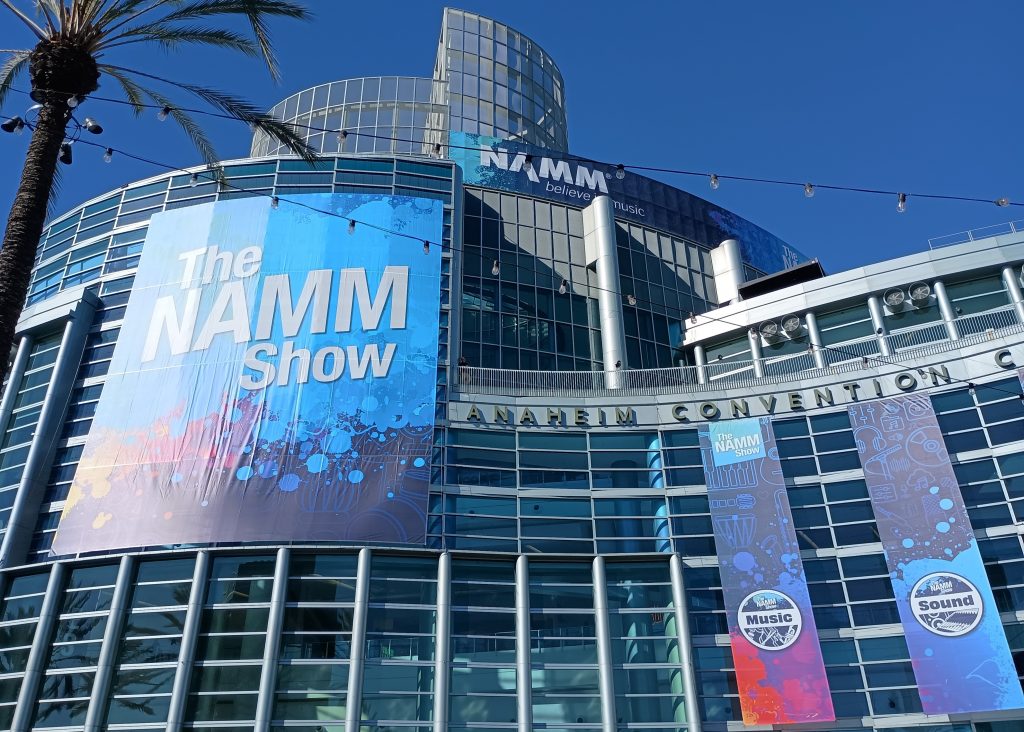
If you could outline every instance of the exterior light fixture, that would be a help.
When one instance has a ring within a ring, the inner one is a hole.
[[[0,127],[4,132],[10,133],[21,134],[25,126],[25,122],[21,118],[16,116],[3,122]]]
[[[907,203],[907,194],[900,192],[902,193],[898,193],[898,199],[897,210],[900,214],[906,211]]]
[[[810,183],[805,183],[804,188],[804,194],[806,198],[811,198],[815,195],[815,190],[814,186]]]
[[[107,147],[103,155],[103,161],[106,163],[110,163],[112,160],[114,149]]]
[[[103,127],[97,122],[91,118],[86,117],[84,121],[82,126],[89,132],[97,135],[103,133]]]
[[[621,180],[625,178],[625,168],[623,164],[619,164],[616,166],[615,175],[614,173],[616,179]]]
[[[69,165],[73,163],[72,148],[71,143],[62,143],[60,150],[59,161],[64,164]]]
[[[635,306],[637,303],[637,298],[632,294],[628,294],[626,298],[627,302],[630,306]]]
[[[68,99],[66,103],[69,108],[73,109],[79,106],[79,104],[83,101],[82,98],[77,95],[73,95]]]
[[[719,187],[719,177],[715,174],[710,174],[710,186],[712,190],[717,190]]]

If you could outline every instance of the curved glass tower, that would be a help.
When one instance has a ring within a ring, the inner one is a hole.
[[[223,182],[201,167],[141,180],[77,206],[51,221],[42,237],[10,374],[0,399],[0,730],[224,732],[734,732],[749,727],[841,731],[1016,732],[1021,726],[1019,667],[1024,669],[1023,515],[1024,234],[1016,230],[831,276],[773,235],[709,201],[641,176],[581,164],[568,154],[563,81],[548,53],[499,22],[448,9],[433,77],[366,77],[312,87],[275,105],[274,115],[300,126],[322,157],[311,165],[254,138],[251,158],[222,162]],[[907,608],[906,568],[886,563],[900,551],[903,563],[957,556],[956,575],[926,585],[927,602],[959,602],[960,616],[930,631]],[[942,662],[940,684],[927,660],[949,652],[942,626],[978,664]]]

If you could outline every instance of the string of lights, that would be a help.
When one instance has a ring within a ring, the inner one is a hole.
[[[406,233],[367,223],[290,198],[281,197],[263,190],[251,189],[232,183],[216,171],[193,172],[187,169],[85,139],[75,139],[76,143],[103,149],[104,160],[110,162],[115,154],[169,171],[190,175],[193,186],[204,179],[208,182],[217,182],[222,188],[270,199],[272,207],[278,208],[282,202],[320,214],[344,220],[348,223],[348,233],[353,234],[359,224],[389,235],[412,240],[423,245],[424,253],[429,253],[431,245],[441,244],[415,237]],[[813,344],[808,341],[808,354],[817,349],[824,353],[832,353],[852,359],[860,359],[865,366],[870,362],[885,366],[900,366],[900,361],[860,354],[835,346]],[[745,331],[747,326],[705,313],[698,314],[690,312],[688,318],[691,324],[696,324],[698,317]],[[31,123],[17,117],[6,117],[0,127],[7,131],[6,126],[15,123],[21,128],[33,129]],[[638,298],[633,294],[628,294],[623,298],[629,306],[641,304],[653,306],[659,305],[650,299]],[[521,268],[518,264],[494,260],[491,270],[491,276],[499,276],[502,267]],[[986,388],[1024,400],[1024,394],[986,385]],[[557,290],[560,295],[568,295],[572,284],[563,277]],[[972,381],[950,376],[951,382],[965,385],[973,391],[977,387]],[[614,292],[588,283],[587,289],[599,292]],[[452,246],[452,250],[465,254],[465,249]]]
[[[703,171],[635,164],[612,163],[591,158],[554,151],[544,151],[553,159],[607,168],[617,178],[622,179],[626,171],[667,174],[707,179],[711,189],[718,190],[722,181],[730,181],[801,188],[806,198],[812,198],[817,190],[825,190],[893,197],[897,199],[897,211],[901,213],[906,211],[909,198],[991,204],[1001,207],[1024,207],[1024,202],[1011,201],[1007,196],[994,199],[972,196],[931,193],[914,193],[887,189],[804,182],[784,179],[725,174]],[[158,120],[165,121],[174,110],[237,122],[244,122],[229,114],[206,109],[140,103],[135,104],[126,100],[92,95],[88,98],[96,101],[140,108],[158,110]],[[293,128],[310,132],[338,135],[340,148],[349,135],[377,140],[424,145],[424,141],[376,134],[357,130],[332,129],[294,122],[288,122]],[[439,157],[444,148],[477,151],[477,147],[447,143],[434,143],[434,151]],[[11,87],[12,91],[31,97],[31,92]],[[76,107],[84,101],[74,97]]]

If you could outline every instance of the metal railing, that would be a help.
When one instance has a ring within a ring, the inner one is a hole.
[[[878,339],[871,337],[824,348],[827,366],[821,370],[815,367],[813,355],[809,352],[785,358],[762,361],[764,377],[755,376],[754,363],[748,360],[711,363],[703,367],[683,366],[668,368],[605,371],[525,371],[464,366],[453,368],[453,387],[458,391],[495,395],[580,397],[609,396],[646,396],[670,393],[702,393],[737,387],[756,387],[793,380],[802,376],[824,377],[835,374],[845,374],[872,366],[899,365],[906,356],[920,357],[950,351],[1010,334],[1024,332],[1024,323],[1019,323],[1012,307],[959,318],[955,321],[961,338],[955,341],[950,340],[943,323],[931,323],[887,336],[895,355],[890,357],[879,356]]]
[[[1018,220],[994,225],[928,239],[929,249],[936,249],[1000,235],[1015,233],[1024,233],[1024,220]]]

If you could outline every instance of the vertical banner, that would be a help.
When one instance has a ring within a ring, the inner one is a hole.
[[[1014,709],[1024,706],[1022,691],[978,547],[930,399],[926,394],[910,394],[849,406],[851,421],[925,714],[947,714]]]
[[[770,419],[765,417],[709,423],[700,428],[700,443],[729,626],[730,639],[744,723],[750,725],[782,724],[833,721],[835,717],[789,503]]]
[[[442,207],[438,201],[410,197],[312,194],[299,196],[304,206],[255,198],[218,202],[157,214],[151,220],[131,295],[98,406],[52,547],[57,555],[132,547],[207,542],[345,540],[419,543],[424,539],[436,386]]]

